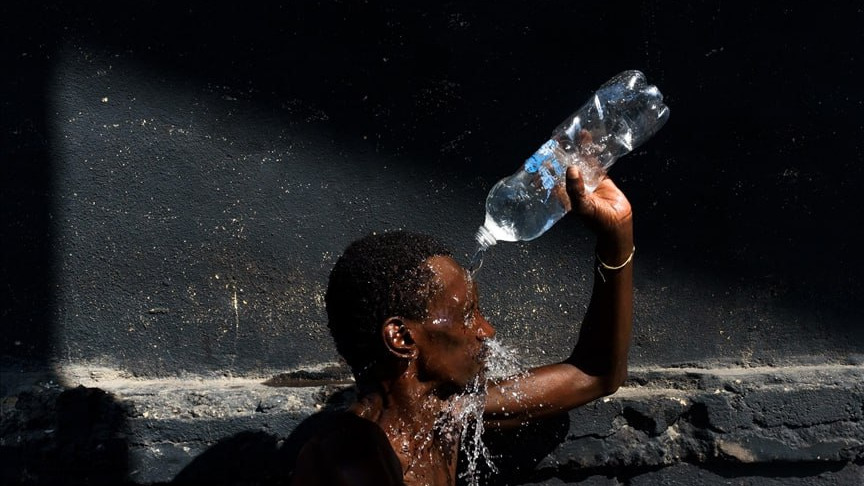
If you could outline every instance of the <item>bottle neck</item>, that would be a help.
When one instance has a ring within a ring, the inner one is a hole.
[[[477,231],[475,235],[475,240],[477,241],[480,250],[484,250],[496,244],[497,240],[488,229],[484,226],[480,226]]]

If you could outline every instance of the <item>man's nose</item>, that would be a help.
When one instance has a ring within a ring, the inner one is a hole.
[[[496,333],[494,328],[481,314],[479,319],[478,334],[478,338],[482,340],[490,339],[494,337]]]

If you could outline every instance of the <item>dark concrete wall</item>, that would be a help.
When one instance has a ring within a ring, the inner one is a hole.
[[[583,5],[565,2],[480,5],[331,2],[295,2],[284,6],[187,4],[167,6],[149,2],[4,6],[3,184],[4,266],[3,354],[33,362],[54,360],[93,361],[152,375],[188,371],[272,369],[336,359],[323,326],[322,293],[330,265],[349,241],[369,231],[402,228],[430,232],[452,243],[460,257],[472,252],[472,233],[482,220],[484,194],[497,179],[512,172],[594,88],[621,69],[640,68],[662,89],[672,110],[671,120],[655,139],[614,166],[612,174],[631,198],[637,214],[637,324],[633,359],[636,364],[727,362],[773,364],[791,360],[844,361],[860,353],[864,343],[857,304],[862,296],[861,218],[854,198],[862,178],[862,116],[860,8],[845,4],[818,9],[714,2],[661,6],[650,2]],[[521,346],[529,360],[566,351],[585,303],[591,274],[590,238],[576,221],[567,221],[533,244],[501,244],[489,255],[482,273],[484,306],[503,339]]]

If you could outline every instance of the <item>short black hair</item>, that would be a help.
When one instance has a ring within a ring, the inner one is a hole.
[[[370,234],[353,242],[348,246],[331,271],[325,299],[329,328],[338,351],[347,363],[358,381],[388,354],[379,332],[386,318],[397,316],[412,319],[424,319],[428,311],[428,304],[434,292],[433,272],[424,262],[432,256],[450,256],[451,252],[446,246],[431,236],[403,231]]]

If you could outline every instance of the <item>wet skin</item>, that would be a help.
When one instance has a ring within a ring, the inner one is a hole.
[[[435,274],[434,283],[439,289],[429,302],[427,318],[418,323],[410,323],[413,338],[418,350],[418,380],[433,383],[437,394],[442,398],[465,389],[483,369],[486,350],[484,340],[494,337],[495,331],[479,310],[477,287],[467,271],[451,258],[446,256],[435,256],[425,262]]]

